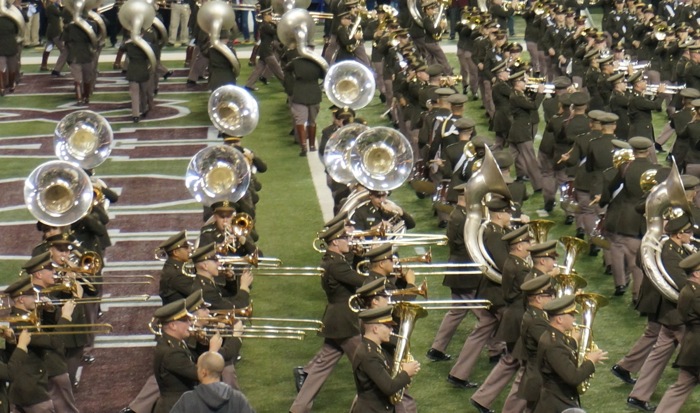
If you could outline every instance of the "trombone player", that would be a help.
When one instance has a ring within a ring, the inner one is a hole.
[[[387,199],[389,192],[385,191],[369,190],[369,203],[357,208],[351,218],[355,223],[355,228],[359,230],[367,230],[375,228],[381,225],[386,225],[395,226],[398,224],[403,224],[407,230],[414,228],[416,224],[414,218],[401,207]]]
[[[217,251],[214,243],[211,243],[196,250],[191,254],[190,258],[194,264],[196,272],[193,284],[193,291],[201,290],[205,301],[211,304],[212,309],[225,310],[232,310],[235,308],[244,308],[250,305],[250,287],[253,281],[253,276],[250,269],[245,269],[240,276],[239,285],[236,286],[235,280],[226,279],[226,285],[223,289],[216,283],[215,278],[219,273],[219,263],[217,259]],[[223,297],[222,290],[226,290],[232,297]]]
[[[186,231],[183,230],[167,239],[158,246],[157,253],[162,252],[166,258],[160,274],[160,281],[159,294],[164,305],[182,298],[186,298],[192,292],[193,280],[191,275],[187,274],[185,265],[189,260],[189,256],[192,248],[191,244],[187,239]]]
[[[401,270],[397,274],[394,258],[393,249],[391,243],[385,243],[371,249],[363,255],[364,259],[369,260],[370,264],[369,272],[367,280],[370,281],[381,279],[385,279],[389,289],[402,289],[415,287],[415,276],[414,271],[410,269],[406,270]]]
[[[569,408],[580,408],[580,400],[577,386],[590,378],[595,371],[595,364],[607,360],[607,352],[600,350],[589,351],[584,355],[577,354],[577,340],[566,334],[574,330],[576,310],[575,296],[567,295],[551,301],[543,306],[549,319],[549,326],[539,339],[537,360],[543,381],[538,402],[533,413],[560,412]],[[577,364],[577,356],[585,358],[581,364]]]

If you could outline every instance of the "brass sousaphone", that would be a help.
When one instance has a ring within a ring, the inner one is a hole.
[[[336,63],[329,68],[324,81],[324,89],[329,100],[338,107],[349,107],[356,110],[364,107],[368,105],[374,97],[376,86],[374,76],[371,70],[359,62],[349,60]]]
[[[285,12],[277,25],[277,35],[281,42],[289,49],[297,49],[299,56],[312,61],[322,68],[324,74],[329,70],[328,64],[322,57],[311,51],[308,47],[309,43],[313,41],[315,32],[315,25],[312,17],[307,10],[300,8],[296,8]]]
[[[142,37],[142,33],[146,30],[151,27],[155,18],[155,11],[152,5],[143,0],[129,0],[121,6],[118,14],[120,23],[131,33],[131,41],[147,56],[149,63],[149,71],[155,72],[157,65],[156,57],[152,48]]]

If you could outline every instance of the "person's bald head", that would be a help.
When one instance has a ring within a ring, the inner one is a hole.
[[[225,366],[225,362],[223,356],[217,352],[208,351],[202,354],[197,361],[197,370],[200,382],[206,382],[207,377],[211,381],[219,381],[223,370]]]

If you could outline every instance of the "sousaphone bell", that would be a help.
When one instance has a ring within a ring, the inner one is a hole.
[[[412,147],[407,138],[399,132],[391,128],[385,127],[374,127],[360,134],[350,150],[350,163],[352,174],[358,182],[370,190],[385,191],[396,189],[406,181],[412,172],[414,159]]]
[[[374,76],[370,69],[358,62],[349,60],[336,63],[331,66],[326,75],[324,82],[324,89],[329,100],[338,107],[349,107],[356,110],[365,107],[370,103],[374,96],[376,87]]]
[[[220,201],[236,202],[243,197],[250,183],[250,168],[243,154],[235,148],[223,145],[207,147],[201,150],[191,159],[187,169],[185,180],[186,187],[194,198],[199,202],[208,205]]]
[[[259,121],[259,109],[258,104],[254,97],[244,89],[240,87],[232,85],[225,85],[216,89],[211,95],[208,102],[208,114],[213,125],[220,131],[230,136],[246,136],[254,131]]]
[[[61,160],[75,164],[84,169],[91,169],[97,167],[107,159],[111,152],[113,144],[113,131],[108,121],[102,115],[86,110],[80,110],[72,113],[62,118],[57,125],[54,132],[54,147],[56,155]]]

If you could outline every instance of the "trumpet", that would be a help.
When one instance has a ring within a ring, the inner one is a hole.
[[[393,290],[384,290],[384,293],[389,296],[400,296],[409,295],[416,296],[420,295],[426,299],[428,298],[428,293],[427,280],[424,279],[420,286],[403,289]],[[360,294],[355,294],[349,298],[348,303],[349,308],[354,312],[357,313],[368,307],[362,300],[363,298]]]
[[[462,83],[463,79],[461,75],[457,75],[459,76],[442,76],[439,81],[440,87],[448,87],[454,85],[458,83]]]
[[[685,84],[681,85],[666,85],[665,89],[664,94],[675,94],[679,93],[686,88]],[[659,85],[648,85],[645,94],[650,94],[654,95],[658,93]]]

